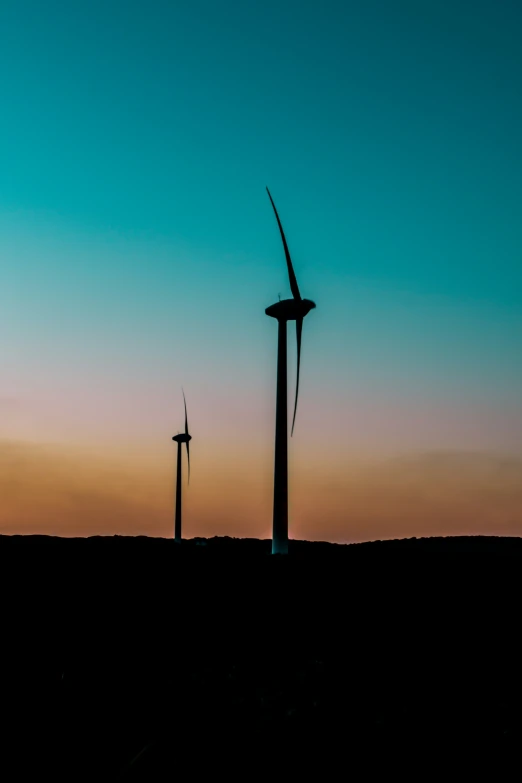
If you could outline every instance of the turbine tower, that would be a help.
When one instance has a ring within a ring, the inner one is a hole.
[[[188,483],[190,479],[190,463],[189,442],[191,439],[188,429],[188,424],[186,402],[184,392],[183,393],[185,411],[185,432],[177,435],[171,439],[177,443],[177,469],[176,492],[175,517],[175,541],[179,543],[182,538],[182,499],[181,495],[182,487],[182,443],[186,444],[188,467]]]
[[[294,298],[279,301],[266,309],[265,314],[278,320],[278,344],[275,447],[272,554],[287,554],[288,550],[288,436],[287,407],[287,322],[295,319],[296,325],[297,351],[297,364],[296,387],[292,427],[292,436],[295,423],[298,397],[302,329],[304,317],[317,306],[313,301],[302,298],[298,286],[284,232],[274,203],[267,186],[267,191],[276,217],[282,240],[287,264],[290,286]]]

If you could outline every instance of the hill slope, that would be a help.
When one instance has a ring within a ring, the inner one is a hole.
[[[475,749],[516,747],[522,737],[519,623],[522,540],[489,538],[427,539],[370,543],[346,546],[293,541],[290,557],[271,557],[269,541],[218,539],[182,542],[142,538],[62,539],[0,536],[3,647],[0,680],[4,718],[9,725],[2,735],[4,761],[29,774],[28,766],[65,781],[82,778],[159,780],[174,773],[182,763],[231,768],[245,752],[260,760],[276,752],[292,761],[294,771],[299,760],[308,765],[314,755],[361,757],[372,764],[385,747],[399,753],[404,743],[438,750],[469,746]]]

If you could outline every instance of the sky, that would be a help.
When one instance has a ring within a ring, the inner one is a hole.
[[[290,537],[345,542],[406,536],[522,533],[522,145],[522,7],[517,0],[279,0],[104,1],[6,0],[0,5],[0,498],[0,533],[173,536],[175,435],[184,425],[182,385],[186,393],[191,434],[191,480],[183,495],[185,536],[271,536],[277,325],[263,310],[290,293],[282,245],[265,187],[269,186],[285,230],[302,295],[317,302],[304,324],[299,407],[290,450]],[[289,326],[289,399],[295,382],[295,339]]]

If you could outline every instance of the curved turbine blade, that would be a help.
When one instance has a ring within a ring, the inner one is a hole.
[[[184,401],[185,413],[185,434],[188,435],[188,424],[187,413],[186,402],[184,392],[182,388],[183,397]]]
[[[299,383],[300,367],[301,345],[302,330],[303,322],[303,318],[297,318],[296,321],[297,354],[297,365],[296,386],[296,390],[294,410],[291,434],[293,437],[293,433],[295,422],[298,399]]]
[[[294,299],[301,300],[301,297],[291,259],[285,236],[277,211],[269,190],[267,186],[266,189],[273,207],[282,238],[287,263],[290,285],[290,286]]]
[[[188,485],[190,481],[190,458],[189,447],[189,443],[187,440],[185,444],[186,446],[187,451],[188,471],[188,483],[187,481]]]

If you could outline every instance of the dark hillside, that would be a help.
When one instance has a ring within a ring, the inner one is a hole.
[[[285,749],[293,769],[317,758],[363,760],[368,769],[384,758],[410,758],[412,746],[429,756],[458,751],[506,753],[522,740],[520,609],[522,578],[522,542],[517,539],[475,538],[405,540],[344,546],[293,541],[289,558],[269,556],[271,542],[220,538],[182,542],[143,538],[62,539],[0,536],[2,607],[2,664],[0,671],[3,723],[1,760],[7,781],[44,773],[54,780],[103,779],[168,780],[189,761],[194,775],[233,769],[246,754],[255,767]],[[147,750],[129,767],[132,758],[148,745]]]

